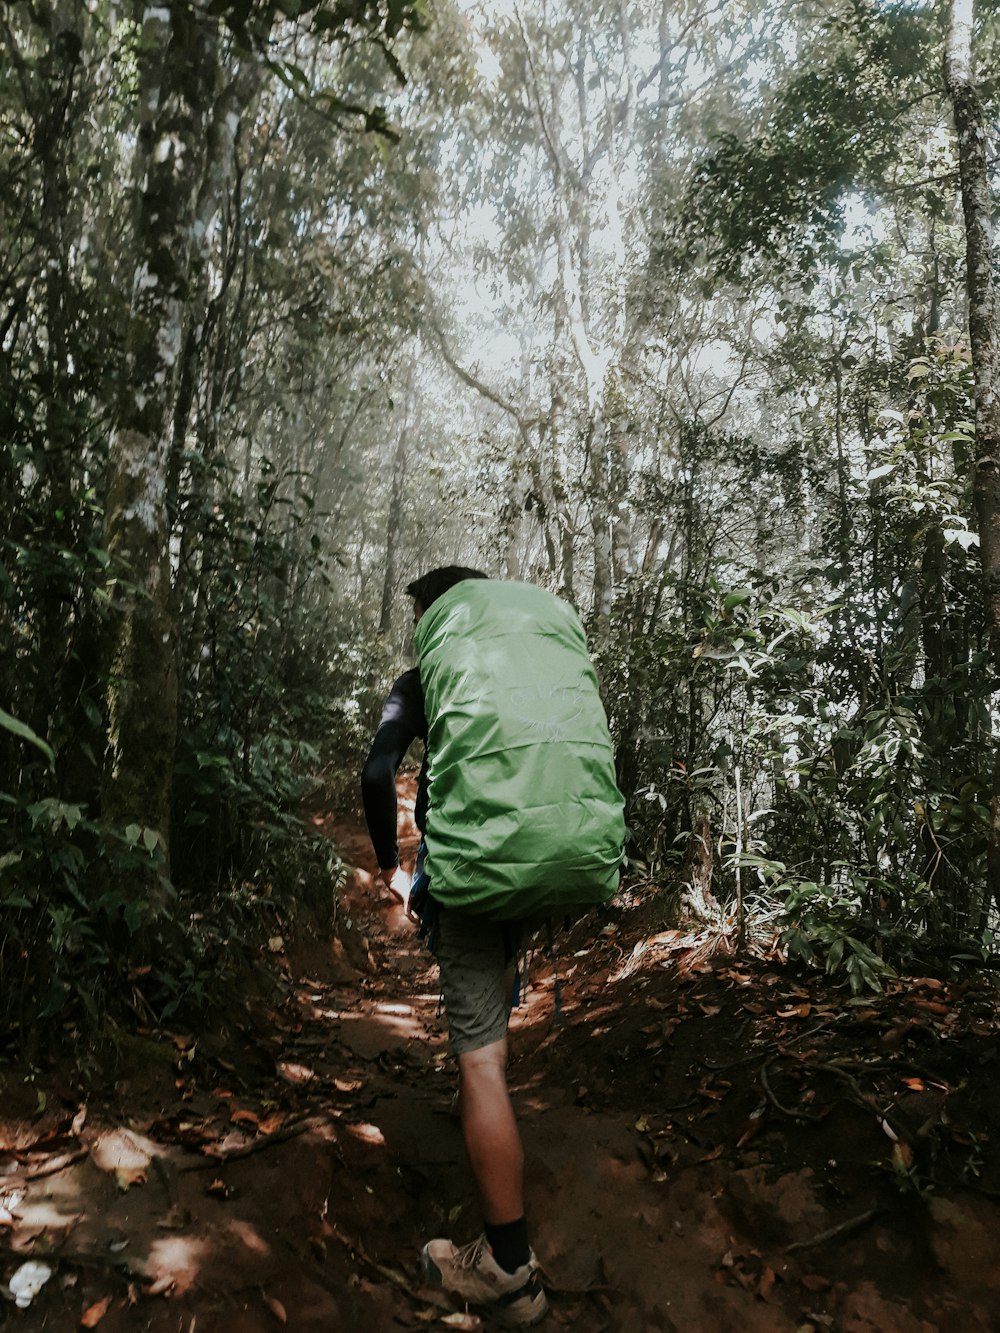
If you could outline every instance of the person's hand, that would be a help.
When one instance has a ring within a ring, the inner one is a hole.
[[[398,866],[379,870],[379,878],[392,894],[410,915],[408,908],[408,902],[411,883],[411,877],[402,867]]]

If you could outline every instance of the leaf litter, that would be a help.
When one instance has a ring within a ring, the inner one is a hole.
[[[536,957],[526,1004],[513,1015],[511,1078],[526,1145],[528,1207],[557,1325],[630,1332],[658,1325],[769,1333],[805,1328],[872,1327],[884,1333],[929,1327],[988,1333],[995,1313],[990,1274],[1000,1271],[1000,1116],[993,1093],[1000,1071],[996,989],[931,977],[891,980],[881,996],[851,996],[821,975],[793,971],[761,944],[738,956],[725,932],[664,929],[652,897],[616,911],[606,930],[578,922],[552,962]],[[22,1264],[39,1263],[53,1274],[18,1313],[20,1330],[98,1325],[107,1333],[209,1329],[233,1310],[241,1333],[275,1328],[480,1327],[479,1317],[423,1286],[417,1255],[430,1233],[470,1240],[478,1218],[451,1103],[455,1074],[436,1018],[435,973],[411,934],[373,897],[367,873],[346,886],[345,903],[366,944],[349,972],[341,955],[284,934],[282,957],[299,983],[210,1057],[199,1034],[164,1034],[174,1062],[159,1084],[123,1078],[108,1096],[83,1098],[66,1071],[52,1071],[52,1088],[11,1100],[0,1126],[0,1241],[6,1290]],[[346,821],[335,832],[359,860],[365,855],[363,830]],[[554,1028],[553,967],[562,968],[563,1022]]]

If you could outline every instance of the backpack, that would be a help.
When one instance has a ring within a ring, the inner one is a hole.
[[[615,782],[613,751],[602,701],[580,620],[570,605],[537,586],[517,582],[476,579],[459,582],[434,601],[418,623],[414,637],[427,718],[428,804],[426,827],[426,868],[437,903],[503,920],[553,915],[606,902],[617,889],[624,845],[623,799]]]

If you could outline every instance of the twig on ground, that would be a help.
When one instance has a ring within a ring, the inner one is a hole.
[[[4,1185],[39,1179],[56,1174],[78,1162],[89,1155],[89,1149],[83,1148],[70,1153],[62,1154],[41,1166],[29,1170],[16,1172],[2,1178]]]
[[[409,1282],[397,1271],[371,1258],[360,1241],[352,1241],[335,1227],[331,1226],[330,1232],[338,1242],[358,1257],[363,1263],[404,1292],[416,1303],[426,1305],[427,1301],[422,1298]]]
[[[852,1099],[859,1107],[873,1112],[884,1126],[888,1126],[895,1138],[909,1141],[910,1137],[901,1127],[890,1119],[888,1110],[883,1110],[873,1094],[866,1093],[856,1079],[839,1063],[828,1063],[813,1065],[813,1069],[832,1073],[845,1082],[854,1094]]]
[[[762,1088],[769,1101],[781,1113],[791,1118],[801,1120],[818,1120],[822,1117],[816,1113],[808,1112],[798,1109],[791,1109],[787,1107],[778,1100],[771,1087],[767,1077],[767,1069],[773,1060],[769,1059],[765,1061],[760,1070],[759,1075]]]
[[[873,1219],[881,1210],[877,1207],[873,1207],[865,1212],[828,1229],[807,1240],[795,1242],[787,1246],[785,1250],[786,1254],[808,1249],[848,1234],[859,1229]]]
[[[242,1159],[273,1146],[286,1142],[300,1135],[323,1127],[331,1123],[326,1116],[313,1116],[252,1140],[223,1153],[208,1154],[193,1160],[181,1161],[177,1163],[176,1169],[181,1172],[216,1169],[234,1160]]]

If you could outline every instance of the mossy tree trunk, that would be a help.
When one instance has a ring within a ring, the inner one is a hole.
[[[168,483],[178,381],[206,141],[204,107],[211,99],[217,37],[215,27],[196,4],[144,8],[139,43],[140,132],[137,141],[134,177],[137,193],[134,272],[124,365],[117,393],[115,425],[110,441],[106,509],[106,541],[116,573],[109,622],[108,734],[102,790],[102,816],[108,830],[120,831],[132,824],[157,832],[166,859],[177,721],[177,688],[169,542]],[[149,895],[152,885],[131,874],[122,886],[131,893]]]
[[[971,352],[975,383],[976,447],[973,487],[978,523],[987,621],[994,672],[1000,671],[1000,355],[998,351],[996,295],[993,267],[993,220],[987,156],[986,122],[977,86],[973,54],[974,0],[952,0],[944,59],[944,78],[953,110],[956,131],[966,240],[966,284]],[[992,899],[1000,907],[1000,748],[995,755],[989,845],[989,877]],[[955,904],[958,916],[965,918],[973,905],[964,900]]]

